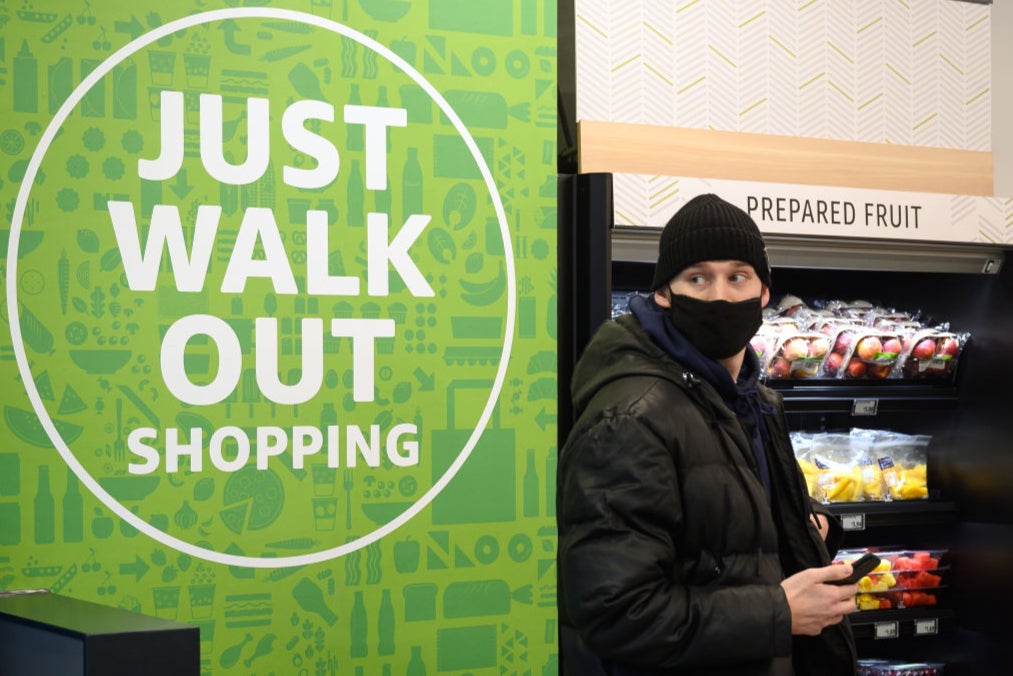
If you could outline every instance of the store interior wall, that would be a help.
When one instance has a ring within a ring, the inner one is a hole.
[[[992,85],[992,148],[994,167],[995,194],[1001,196],[1013,195],[1013,81],[1007,77],[994,75],[1006,73],[1013,62],[1013,43],[1008,39],[1013,26],[1013,4],[1006,2],[995,2],[991,6]]]

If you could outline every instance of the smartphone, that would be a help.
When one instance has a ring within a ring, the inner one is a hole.
[[[852,574],[844,579],[828,581],[827,584],[840,585],[844,585],[855,584],[862,578],[874,570],[880,564],[880,558],[873,553],[867,553],[851,563],[853,570]]]

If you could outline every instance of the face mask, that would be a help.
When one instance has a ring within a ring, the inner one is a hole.
[[[723,359],[734,355],[746,347],[762,323],[762,309],[759,297],[739,302],[732,302],[721,300],[703,301],[684,295],[671,293],[669,314],[674,325],[701,353],[712,359]]]

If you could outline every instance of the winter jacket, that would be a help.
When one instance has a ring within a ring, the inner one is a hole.
[[[813,637],[791,636],[791,612],[779,582],[802,569],[830,564],[831,555],[810,519],[812,504],[792,450],[780,395],[763,386],[757,387],[766,412],[764,418],[772,497],[768,502],[746,431],[710,383],[679,365],[647,335],[636,318],[628,315],[602,325],[579,361],[571,384],[577,420],[559,457],[557,501],[561,672],[564,676],[698,674],[852,676],[855,672],[855,647],[847,620]]]

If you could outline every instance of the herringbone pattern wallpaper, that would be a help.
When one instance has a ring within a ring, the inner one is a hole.
[[[989,151],[990,147],[990,15],[988,5],[940,0],[576,0],[577,118],[586,119]]]

